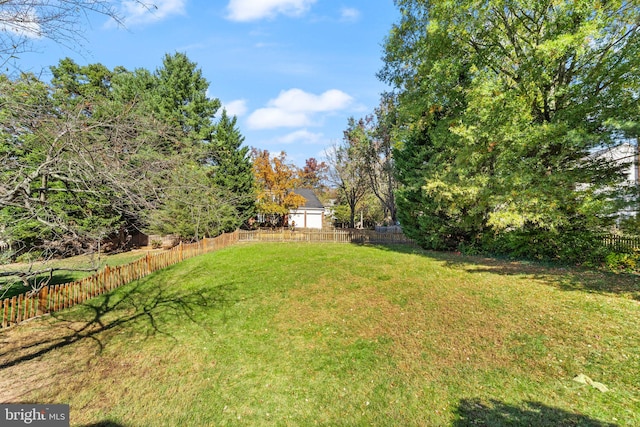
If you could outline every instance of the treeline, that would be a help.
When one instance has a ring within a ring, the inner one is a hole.
[[[405,0],[395,2],[402,13],[384,43],[384,65],[378,77],[393,87],[392,93],[383,96],[379,110],[367,118],[350,121],[342,148],[335,151],[337,160],[348,157],[361,161],[360,173],[350,175],[353,181],[374,171],[393,170],[393,179],[388,179],[376,194],[383,201],[395,193],[398,221],[407,235],[427,248],[501,254],[520,257],[599,263],[607,255],[598,236],[620,221],[619,213],[638,211],[637,187],[625,175],[634,156],[613,160],[596,154],[629,142],[636,147],[640,129],[640,7],[634,2],[533,2],[494,0],[484,2],[460,1],[428,2]],[[352,191],[354,202],[360,193]],[[357,161],[346,162],[352,169]],[[386,192],[395,185],[395,192]]]
[[[41,255],[68,255],[83,252],[110,237],[142,230],[163,234],[176,234],[191,241],[236,229],[254,214],[253,172],[248,148],[242,146],[243,138],[236,126],[236,118],[227,116],[218,99],[208,97],[209,84],[198,67],[182,53],[166,54],[157,70],[116,68],[110,69],[101,64],[79,65],[68,58],[51,67],[52,80],[47,83],[30,74],[21,74],[18,78],[0,75],[0,240],[12,249],[3,253],[12,259],[26,253]]]

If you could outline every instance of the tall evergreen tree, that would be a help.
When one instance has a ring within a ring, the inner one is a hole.
[[[109,95],[113,72],[103,65],[98,63],[81,66],[68,57],[60,60],[57,66],[51,66],[50,69],[53,75],[51,82],[52,86],[58,90],[58,95],[61,99],[66,96],[69,100],[75,99],[80,100],[83,98],[99,96],[106,97]]]
[[[226,198],[234,208],[234,212],[226,218],[223,228],[227,231],[235,230],[251,218],[255,213],[255,190],[253,167],[250,156],[250,149],[246,146],[242,146],[244,139],[236,125],[237,117],[229,117],[224,108],[221,116],[209,138],[209,142],[205,146],[205,163],[210,166],[209,174],[212,185],[217,186],[222,192],[226,194]]]
[[[176,53],[172,55],[166,54],[161,67],[157,69],[155,74],[158,80],[156,107],[160,119],[171,124],[181,131],[191,142],[198,143],[207,139],[213,131],[213,118],[220,106],[220,100],[207,97],[208,81],[203,77],[202,72],[194,62],[190,61],[184,53]]]

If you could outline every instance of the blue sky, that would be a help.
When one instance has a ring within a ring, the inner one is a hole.
[[[238,124],[247,145],[275,152],[284,150],[291,161],[301,166],[308,157],[321,159],[325,150],[341,139],[349,116],[360,117],[372,112],[378,102],[380,93],[388,89],[375,75],[382,65],[382,42],[399,15],[391,0],[148,0],[158,7],[148,11],[128,0],[118,3],[127,29],[120,28],[102,16],[92,16],[82,27],[85,40],[78,46],[62,46],[43,40],[34,40],[34,52],[20,54],[20,68],[39,73],[68,55],[80,64],[101,63],[110,68],[120,65],[128,69],[143,68],[154,70],[160,66],[165,53],[183,52],[200,67],[210,84],[209,95],[220,99],[229,112],[238,117]]]

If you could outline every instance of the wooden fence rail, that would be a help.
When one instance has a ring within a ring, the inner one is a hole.
[[[617,252],[628,252],[636,250],[640,250],[640,236],[630,236],[610,235],[606,235],[601,238],[605,246]]]
[[[257,230],[251,231],[239,230],[239,241],[243,242],[252,241],[279,242],[322,242],[374,244],[411,244],[414,242],[401,233],[383,233],[370,230],[337,229],[333,230],[292,230],[283,228],[278,230]]]
[[[9,327],[26,320],[71,307],[89,299],[146,276],[154,272],[192,257],[217,250],[238,243],[239,231],[212,238],[206,238],[199,242],[190,244],[181,244],[167,251],[155,254],[150,254],[129,264],[115,267],[105,266],[103,270],[89,277],[72,282],[44,287],[36,295],[23,294],[6,299],[0,301],[0,329]]]

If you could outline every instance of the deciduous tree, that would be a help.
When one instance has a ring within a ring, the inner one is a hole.
[[[351,228],[355,227],[355,220],[357,205],[367,193],[369,189],[369,182],[365,162],[358,149],[359,145],[366,136],[363,129],[354,119],[350,119],[348,128],[344,133],[343,141],[340,145],[336,144],[326,153],[329,166],[329,179],[332,185],[338,189],[340,196],[349,207],[349,225]]]
[[[519,250],[534,252],[554,239],[576,235],[577,230],[598,230],[610,220],[612,191],[621,179],[618,167],[588,157],[593,150],[619,143],[620,123],[637,121],[638,95],[640,91],[640,8],[636,2],[612,1],[533,2],[500,0],[427,2],[414,0],[396,0],[402,14],[399,22],[393,27],[385,43],[385,65],[379,77],[394,85],[399,93],[399,112],[401,120],[397,156],[398,176],[402,185],[398,194],[403,226],[415,228],[411,232],[425,244],[436,248],[483,243],[496,238],[522,236],[525,243]],[[542,248],[546,256],[559,248]]]
[[[350,123],[350,127],[354,125],[360,129],[356,132],[352,131],[350,143],[354,149],[353,155],[361,158],[364,166],[363,170],[367,175],[371,192],[378,200],[384,213],[384,218],[393,224],[397,221],[397,212],[395,196],[397,185],[395,174],[395,165],[393,153],[393,133],[397,124],[395,100],[394,94],[384,93],[381,98],[380,104],[372,115],[368,115],[356,122]]]
[[[296,209],[305,202],[305,198],[293,192],[299,185],[299,181],[296,175],[296,167],[288,163],[284,152],[272,157],[268,151],[253,148],[252,152],[253,168],[257,194],[257,211],[269,218],[274,225],[284,225],[288,214],[292,209]]]
[[[305,164],[298,172],[301,187],[312,189],[320,193],[324,193],[327,184],[325,184],[329,167],[324,161],[320,162],[317,159],[313,158],[306,159]]]
[[[2,159],[0,193],[0,208],[5,218],[11,218],[6,224],[4,232],[17,250],[50,250],[64,253],[66,248],[81,248],[96,242],[118,228],[126,216],[135,216],[154,205],[157,198],[156,184],[170,167],[170,159],[154,157],[154,139],[135,137],[144,126],[159,126],[155,121],[147,122],[138,116],[132,117],[132,109],[111,104],[103,98],[84,98],[103,113],[95,115],[87,114],[85,103],[58,103],[52,95],[52,89],[32,76],[26,75],[16,81],[0,76],[0,101],[2,116],[0,134],[0,155]],[[30,241],[25,241],[21,234],[34,236]]]

